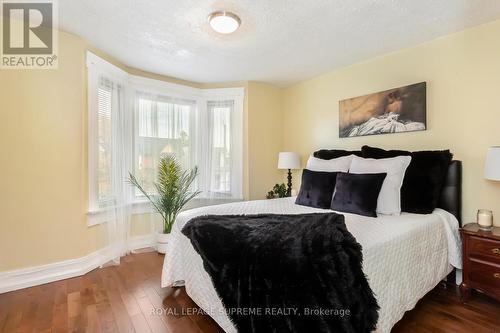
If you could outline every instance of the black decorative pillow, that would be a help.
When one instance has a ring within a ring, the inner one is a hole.
[[[323,149],[315,152],[313,154],[314,157],[326,160],[329,160],[345,156],[354,155],[361,157],[362,157],[362,152],[360,151],[355,151],[341,150],[333,149],[331,150]]]
[[[333,192],[335,187],[337,172],[320,172],[304,169],[302,173],[302,181],[299,193],[296,199],[295,203],[301,205],[326,209],[330,208]]]
[[[448,170],[453,157],[449,150],[435,151],[421,151],[413,152],[397,150],[388,150],[366,146],[362,146],[363,158],[387,158],[399,156],[412,156],[410,164],[407,169],[401,190],[401,205],[402,211],[407,212],[421,214],[430,214],[437,207],[443,186],[445,182]]]
[[[378,197],[384,180],[387,173],[363,174],[340,173],[340,171],[337,176],[335,189],[330,208],[336,211],[350,213],[372,217],[377,217],[376,210]]]

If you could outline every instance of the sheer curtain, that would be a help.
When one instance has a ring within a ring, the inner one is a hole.
[[[109,186],[109,198],[100,204],[107,217],[107,240],[114,263],[119,263],[121,257],[129,252],[131,205],[133,201],[131,185],[127,182],[128,173],[132,164],[131,158],[132,142],[131,134],[133,124],[130,109],[126,107],[126,99],[125,88],[122,83],[100,74],[98,90],[107,92],[108,102],[110,107],[105,119],[109,119],[109,124],[104,125],[107,122],[102,122],[105,129],[102,133],[105,137],[101,139],[101,130],[99,133],[99,140],[107,143],[109,150],[103,159],[109,169],[104,185]],[[99,146],[99,172],[108,171],[101,163],[101,146]]]
[[[182,99],[136,91],[135,96],[135,133],[134,168],[136,176],[149,192],[154,193],[153,183],[156,177],[158,161],[163,154],[174,154],[180,162],[184,170],[189,170],[198,165],[199,175],[194,185],[203,192],[199,198],[190,203],[190,207],[211,203],[216,203],[223,199],[233,200],[242,198],[242,139],[241,112],[237,112],[237,103],[234,99],[214,100],[197,100]],[[137,200],[144,200],[136,189]]]
[[[131,135],[133,126],[133,119],[130,108],[127,107],[125,87],[118,83],[114,83],[112,97],[113,104],[116,111],[112,113],[112,138],[113,150],[112,154],[113,168],[113,174],[112,181],[115,198],[115,218],[108,223],[108,241],[114,249],[113,256],[115,261],[119,262],[120,257],[129,253],[130,226],[131,220],[131,205],[133,201],[132,188],[127,181],[129,171],[131,170],[132,161],[132,157],[130,153],[132,149],[132,139]]]
[[[131,92],[134,117],[133,143],[132,160],[132,171],[147,192],[154,195],[156,191],[154,184],[157,178],[159,159],[166,154],[174,154],[185,170],[192,168],[195,164],[195,134],[196,100],[177,98],[145,90],[140,87],[134,87],[135,91]],[[162,230],[162,220],[144,196],[137,188],[133,190],[133,199],[138,210],[133,211],[139,214],[133,217],[136,223],[147,224],[152,232]]]
[[[148,193],[154,193],[155,189],[153,183],[156,178],[159,159],[166,154],[174,154],[185,171],[195,166],[194,138],[195,132],[194,124],[195,116],[195,101],[183,99],[170,98],[165,96],[136,92],[135,97],[135,130],[134,139],[135,143],[134,156],[134,171],[137,178],[144,186]],[[145,200],[137,189],[135,194],[138,200]]]
[[[238,188],[237,184],[238,180],[234,179],[234,173],[238,173],[233,162],[237,155],[237,145],[235,141],[236,137],[242,135],[234,131],[232,123],[235,117],[235,105],[234,100],[221,100],[219,101],[207,101],[206,110],[202,116],[201,159],[202,164],[201,168],[200,182],[200,186],[203,191],[203,197],[210,199],[230,199],[234,197],[239,198]]]
[[[120,257],[128,253],[129,245],[132,195],[131,186],[126,182],[131,163],[132,139],[130,135],[133,125],[130,110],[127,106],[125,86],[123,78],[112,73],[107,73],[94,66],[89,66],[88,78],[89,82],[89,112],[88,116],[89,128],[88,134],[89,138],[89,224],[106,223],[104,230],[107,253],[104,259],[119,263]]]

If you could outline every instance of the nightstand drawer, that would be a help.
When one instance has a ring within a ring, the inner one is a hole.
[[[488,292],[491,292],[497,295],[500,295],[500,265],[492,264],[484,262],[477,261],[470,258],[469,265],[470,270],[469,275],[470,282],[474,285],[473,286]]]
[[[460,229],[462,240],[463,268],[462,275],[463,279],[460,288],[462,301],[466,302],[470,294],[470,289],[476,289],[488,295],[500,300],[500,227],[495,226],[489,231],[481,230],[478,224],[471,223],[464,226]]]
[[[478,237],[470,236],[469,240],[469,244],[468,251],[471,256],[482,256],[487,257],[492,259],[494,263],[500,264],[500,241],[486,239]]]

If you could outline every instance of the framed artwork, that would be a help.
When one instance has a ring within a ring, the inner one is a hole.
[[[343,138],[382,134],[396,133],[418,131],[426,130],[426,82],[419,83],[388,90],[348,99],[343,100],[339,102],[339,137]]]

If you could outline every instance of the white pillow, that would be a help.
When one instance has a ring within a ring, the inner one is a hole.
[[[306,165],[306,169],[313,171],[334,172],[348,172],[349,168],[351,164],[352,156],[354,155],[348,155],[350,156],[345,156],[333,159],[327,160],[316,158],[314,156],[310,156],[308,160]]]
[[[378,198],[376,212],[380,214],[395,215],[399,215],[401,212],[401,188],[406,170],[411,161],[411,156],[401,156],[392,158],[380,159],[366,159],[355,156],[353,156],[349,172],[357,174],[370,173],[385,173],[387,174],[382,185]]]

